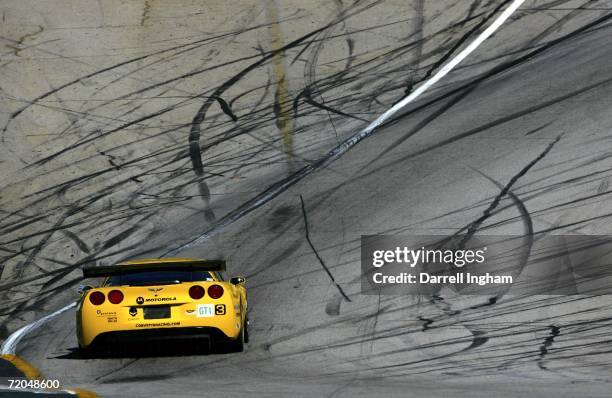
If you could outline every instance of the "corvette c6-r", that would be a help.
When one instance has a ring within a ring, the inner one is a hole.
[[[77,304],[76,327],[79,347],[85,356],[104,350],[120,342],[186,338],[202,340],[206,339],[211,347],[220,342],[234,351],[242,351],[248,339],[247,303],[244,277],[236,277],[224,281],[225,261],[181,258],[129,260],[112,266],[85,267],[83,273],[85,278],[104,278],[100,287],[82,286],[78,289],[82,296]]]

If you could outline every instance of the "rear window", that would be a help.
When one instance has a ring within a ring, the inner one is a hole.
[[[107,283],[107,286],[116,286],[125,285],[140,286],[166,284],[176,284],[184,282],[207,281],[214,281],[211,273],[204,271],[163,271],[148,271],[130,272],[120,275],[110,277]]]

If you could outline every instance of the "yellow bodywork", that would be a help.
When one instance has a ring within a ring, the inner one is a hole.
[[[213,281],[198,281],[175,284],[136,286],[107,286],[109,279],[105,279],[100,287],[87,290],[77,305],[77,335],[80,348],[88,348],[96,337],[108,332],[122,332],[153,329],[207,327],[214,328],[220,331],[229,339],[239,338],[241,329],[245,327],[247,303],[246,298],[246,289],[242,283],[236,285],[222,280],[217,272],[209,272]],[[173,258],[171,259],[155,259],[135,260],[118,264],[118,266],[143,264],[143,266],[168,262],[178,263],[182,262],[189,263],[198,259]],[[145,308],[159,305],[170,306],[170,316],[162,319],[145,319],[144,314]],[[194,285],[199,285],[207,291],[201,299],[195,300],[190,297],[189,290]],[[112,304],[108,299],[108,293],[113,290],[120,290],[125,297],[119,304]],[[214,299],[209,296],[208,287],[215,284],[223,287],[224,293],[220,298]],[[89,296],[95,292],[102,292],[106,298],[103,304],[95,305],[90,302]]]

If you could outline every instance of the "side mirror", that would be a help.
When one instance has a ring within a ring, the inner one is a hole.
[[[81,296],[82,296],[89,290],[93,288],[92,286],[88,285],[79,285],[77,288],[77,293]]]
[[[236,277],[232,277],[230,280],[230,283],[234,285],[242,284],[246,282],[246,280],[244,277],[240,276]]]

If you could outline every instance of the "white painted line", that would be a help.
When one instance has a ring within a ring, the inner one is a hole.
[[[412,102],[426,91],[445,76],[451,71],[485,41],[526,1],[524,0],[514,0],[512,4],[486,29],[470,44],[446,64],[433,76],[405,98],[400,101],[380,116],[364,129],[362,133],[371,131],[386,121],[403,107]]]
[[[5,395],[11,394],[14,396],[20,396],[25,393],[35,394],[43,397],[48,396],[52,397],[56,397],[61,394],[65,395],[68,394],[78,397],[77,392],[70,390],[38,390],[26,388],[21,388],[17,389],[13,388],[10,388],[6,386],[0,386],[0,392],[6,392],[9,394]]]
[[[380,126],[408,104],[412,102],[445,76],[495,32],[526,0],[514,0],[511,5],[500,14],[491,25],[463,50],[453,58],[428,80],[421,85],[409,95],[390,108],[367,126],[331,150],[321,158],[288,177],[276,183],[222,218],[218,223],[208,230],[186,243],[180,245],[163,253],[159,257],[165,257],[169,255],[174,255],[187,248],[203,243],[224,228],[272,199],[317,169],[342,156],[358,143],[372,134],[376,128]]]
[[[59,315],[76,306],[76,302],[74,302],[40,319],[21,328],[14,332],[3,342],[0,350],[0,354],[11,354],[15,355],[18,343],[28,334],[42,326],[46,322]]]

